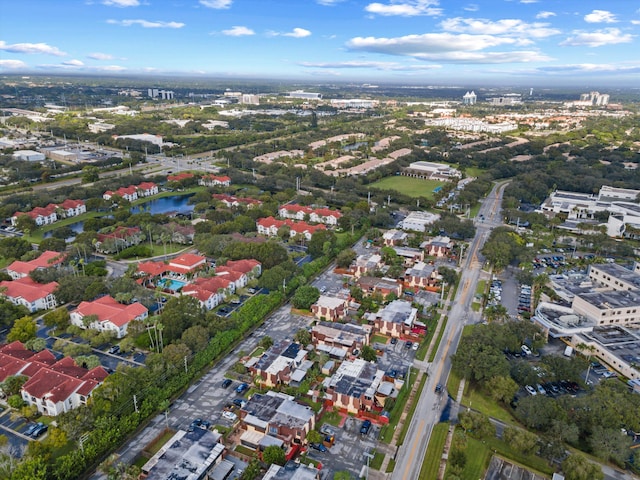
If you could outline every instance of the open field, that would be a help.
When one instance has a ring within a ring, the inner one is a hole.
[[[437,187],[444,184],[444,182],[433,180],[426,180],[398,175],[396,176],[387,177],[371,184],[371,187],[383,190],[393,190],[412,197],[418,197],[433,198],[434,194],[433,190]]]

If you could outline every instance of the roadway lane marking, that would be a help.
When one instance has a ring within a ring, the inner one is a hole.
[[[410,452],[409,458],[407,463],[407,467],[409,467],[414,464],[413,463],[413,459],[415,455],[415,452],[419,442],[415,441]],[[421,431],[424,427],[425,422],[424,418],[421,420],[417,431]],[[403,475],[403,479],[407,479],[407,472],[405,469],[405,474]]]

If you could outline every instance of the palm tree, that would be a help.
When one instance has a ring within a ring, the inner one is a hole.
[[[591,356],[595,353],[596,349],[593,345],[588,345],[582,342],[575,346],[584,356],[586,354],[583,352],[588,352],[587,357],[588,363],[588,367],[587,372],[585,378],[585,383],[587,383],[590,372],[591,366]]]

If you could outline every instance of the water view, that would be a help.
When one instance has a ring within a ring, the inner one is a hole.
[[[135,213],[148,212],[152,214],[159,214],[176,213],[187,214],[192,212],[195,206],[188,203],[191,194],[188,195],[176,195],[159,198],[144,203],[131,208],[131,213]]]

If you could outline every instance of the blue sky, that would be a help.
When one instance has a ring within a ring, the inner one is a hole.
[[[278,78],[307,81],[348,81],[470,85],[484,83],[547,85],[640,86],[640,2],[636,0],[370,0],[2,0],[0,7],[0,73],[12,72],[186,75],[190,76]]]

